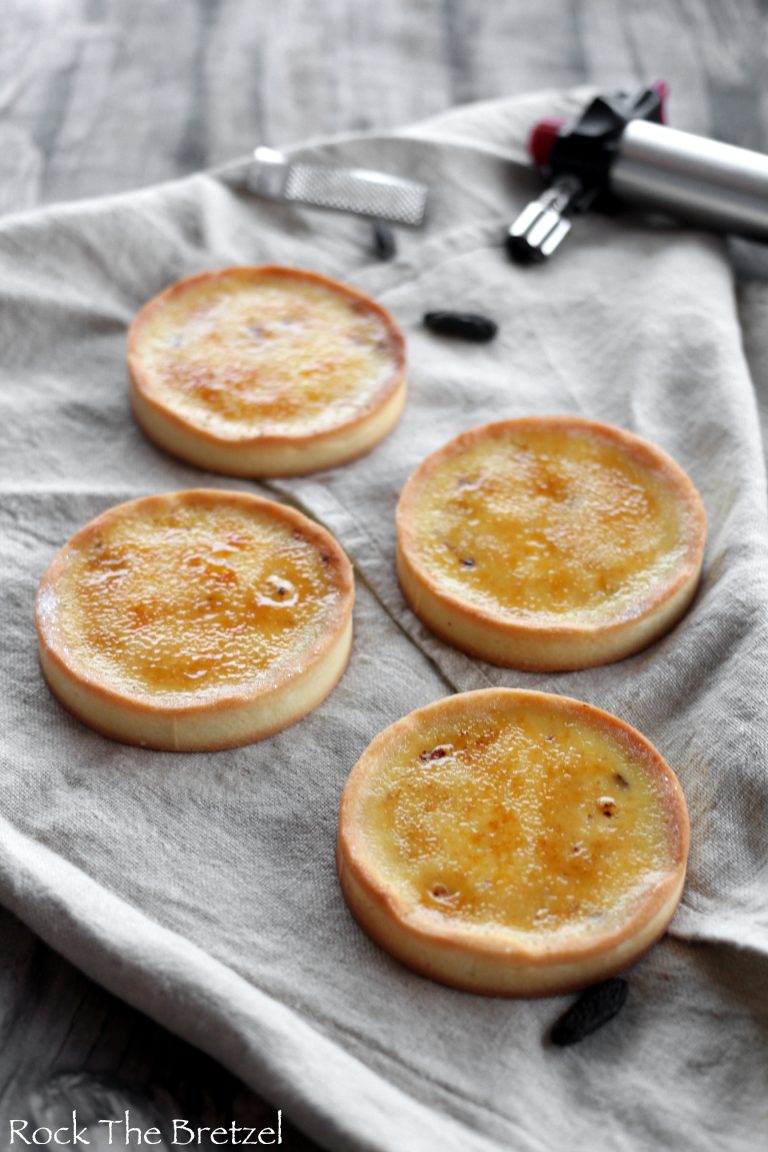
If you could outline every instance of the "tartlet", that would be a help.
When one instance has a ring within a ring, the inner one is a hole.
[[[373,300],[346,285],[313,272],[273,266],[227,268],[178,281],[147,303],[136,316],[129,330],[128,357],[132,406],[136,420],[149,437],[167,451],[204,469],[240,476],[300,475],[344,463],[368,451],[389,433],[401,414],[405,395],[405,340],[393,318]]]
[[[214,750],[248,743],[278,731],[304,716],[329,694],[346,668],[351,644],[354,589],[351,565],[340,546],[326,530],[291,508],[245,493],[201,489],[142,498],[109,509],[76,533],[58,553],[42,578],[35,605],[41,669],[55,697],[81,721],[103,734],[126,743],[167,750]]]
[[[337,847],[338,874],[346,902],[361,926],[382,948],[419,973],[457,988],[490,995],[528,996],[554,994],[585,986],[624,969],[658,940],[671,920],[683,890],[689,838],[686,804],[675,775],[648,741],[626,723],[592,706],[565,697],[507,689],[491,689],[452,696],[408,715],[375,737],[350,774],[341,801]]]
[[[669,630],[685,612],[696,591],[703,559],[707,523],[702,502],[688,475],[663,450],[621,429],[568,415],[507,420],[466,431],[427,458],[407,481],[397,508],[397,571],[402,590],[415,613],[436,635],[470,654],[501,665],[539,671],[571,670],[619,660],[644,648]]]

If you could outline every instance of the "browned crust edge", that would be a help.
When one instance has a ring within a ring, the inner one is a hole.
[[[354,583],[352,566],[340,545],[326,529],[289,506],[247,493],[213,489],[192,489],[132,499],[105,511],[74,534],[58,552],[41,579],[35,603],[35,618],[41,667],[48,686],[65,708],[93,729],[122,742],[169,750],[215,750],[237,746],[273,734],[304,716],[330,694],[346,668],[351,650]],[[140,508],[151,513],[178,504],[222,505],[267,513],[299,533],[330,558],[327,562],[339,592],[338,608],[319,641],[302,658],[300,670],[255,690],[237,690],[185,705],[164,704],[134,697],[107,686],[68,660],[59,641],[55,611],[52,616],[46,605],[50,600],[55,606],[58,581],[72,551],[82,549],[97,533],[106,531],[125,514]],[[145,740],[124,735],[123,729],[145,725],[162,735]],[[230,739],[218,734],[206,739],[206,729],[215,733],[231,724],[242,734]],[[277,712],[280,718],[275,724],[270,718]]]
[[[477,427],[460,434],[425,459],[409,478],[401,494],[396,513],[397,540],[396,563],[401,589],[416,615],[442,639],[472,656],[527,671],[570,671],[620,660],[641,650],[670,630],[685,613],[696,593],[701,573],[706,536],[706,515],[701,498],[689,477],[671,456],[653,444],[622,429],[579,417],[555,415],[506,420]],[[691,530],[688,549],[673,581],[657,591],[634,617],[600,625],[536,625],[524,620],[510,620],[462,599],[443,589],[421,566],[418,559],[418,540],[414,520],[417,502],[424,487],[446,459],[479,440],[539,427],[578,429],[613,443],[664,477],[684,511]]]
[[[178,280],[145,304],[133,319],[128,331],[127,356],[132,410],[139,425],[150,438],[166,450],[198,466],[233,475],[299,475],[348,462],[368,452],[392,430],[403,410],[406,386],[405,338],[391,314],[367,295],[347,285],[316,272],[273,265],[235,266]],[[325,431],[295,435],[261,435],[231,440],[216,435],[182,418],[154,395],[152,384],[143,364],[140,348],[143,330],[156,311],[189,288],[207,282],[237,279],[250,283],[265,276],[310,281],[343,295],[378,316],[387,331],[393,362],[393,372],[362,412]]]
[[[625,722],[596,707],[568,697],[515,689],[494,688],[454,695],[411,713],[375,737],[349,775],[340,804],[336,857],[339,880],[350,910],[363,928],[381,947],[418,973],[458,989],[496,996],[533,996],[557,994],[579,988],[622,970],[646,952],[665,932],[682,894],[691,832],[685,799],[676,775],[646,738]],[[661,781],[668,802],[672,870],[647,891],[627,921],[612,931],[545,942],[540,950],[523,947],[515,934],[492,928],[480,935],[448,921],[428,923],[418,909],[412,911],[391,887],[378,877],[365,854],[362,836],[354,821],[354,811],[380,756],[403,731],[419,731],[423,716],[445,711],[447,719],[466,715],[476,701],[481,707],[490,700],[501,706],[512,699],[547,704],[579,721],[596,724],[629,744]]]

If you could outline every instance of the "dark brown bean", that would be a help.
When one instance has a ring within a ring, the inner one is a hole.
[[[378,259],[385,261],[393,259],[397,253],[397,246],[394,231],[386,222],[376,219],[373,223],[373,250]]]
[[[496,336],[499,327],[494,321],[480,314],[449,311],[432,311],[424,314],[423,323],[431,331],[439,335],[455,337],[474,342],[488,342]]]
[[[628,987],[626,980],[616,977],[586,989],[575,1002],[555,1023],[550,1034],[551,1043],[559,1047],[568,1046],[578,1042],[601,1027],[618,1014],[627,999]]]

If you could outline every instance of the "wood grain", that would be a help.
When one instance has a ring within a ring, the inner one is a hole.
[[[614,0],[511,0],[495,5],[479,0],[391,0],[386,5],[370,0],[283,0],[278,4],[262,0],[4,0],[0,30],[0,182],[5,211],[49,201],[102,194],[155,182],[246,154],[257,142],[279,145],[310,137],[366,127],[382,128],[428,116],[460,102],[590,82],[602,87],[633,86],[661,76],[672,85],[671,110],[676,124],[760,148],[766,144],[766,0],[651,0],[619,4]]]
[[[605,88],[637,86],[661,76],[672,85],[671,114],[674,124],[753,147],[768,149],[768,0],[544,0],[536,5],[528,0],[387,0],[36,0],[4,0],[0,13],[0,212],[9,213],[52,201],[121,191],[177,176],[245,154],[257,143],[283,144],[327,133],[391,126],[425,117],[461,102],[586,83]],[[148,1118],[186,1116],[196,1124],[268,1122],[274,1111],[205,1057],[92,984],[6,913],[0,913],[0,1141],[4,1140],[9,1116],[26,1116],[44,1125],[77,1107],[81,1117],[118,1114],[126,1107]],[[283,1141],[288,1149],[310,1149],[312,1142],[289,1128]],[[768,267],[764,258],[751,256],[750,270]]]

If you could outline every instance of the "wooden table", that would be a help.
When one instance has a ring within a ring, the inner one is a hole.
[[[428,116],[462,102],[587,83],[606,89],[638,86],[659,77],[671,83],[670,117],[678,126],[768,151],[768,0],[489,0],[48,0],[4,0],[0,22],[0,212],[15,212],[53,201],[122,191],[174,177],[245,154],[257,143],[280,145],[323,134],[392,126]],[[6,913],[0,912],[0,1146],[5,1147],[10,1115],[50,1124],[76,1106],[82,1119],[120,1115],[126,1107],[147,1126],[169,1116],[188,1117],[191,1124],[268,1124],[274,1113],[227,1072],[90,982]],[[309,1149],[312,1143],[290,1128],[283,1134],[286,1148]],[[748,271],[768,269],[763,253],[743,262]]]

